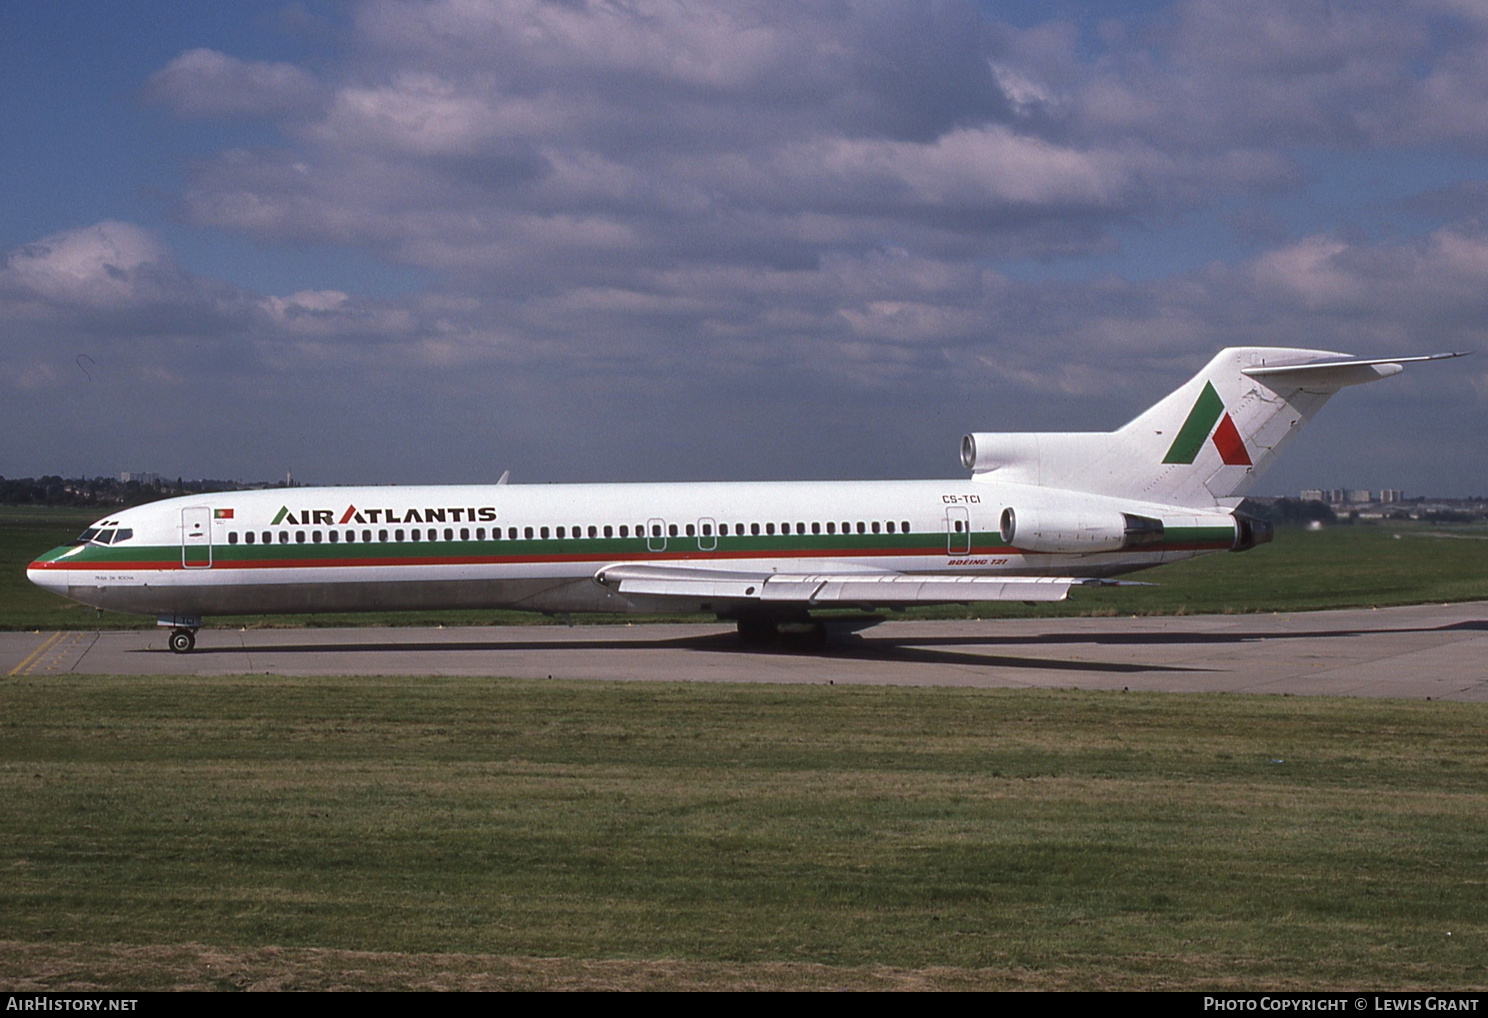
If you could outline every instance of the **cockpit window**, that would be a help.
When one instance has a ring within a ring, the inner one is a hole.
[[[91,543],[105,545],[123,542],[133,537],[133,530],[129,528],[113,529],[109,527],[88,527],[70,544],[79,545]]]

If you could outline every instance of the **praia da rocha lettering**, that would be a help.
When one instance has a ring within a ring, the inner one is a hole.
[[[412,508],[400,511],[385,508],[365,509],[349,506],[341,513],[326,509],[301,509],[293,512],[286,505],[277,512],[270,525],[322,526],[343,525],[350,523],[367,524],[491,522],[497,519],[497,510],[491,506],[468,507]]]

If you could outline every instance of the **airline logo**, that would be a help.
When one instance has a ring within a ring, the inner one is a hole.
[[[1205,440],[1211,438],[1225,465],[1252,466],[1252,460],[1238,431],[1222,400],[1211,383],[1207,382],[1163,460],[1164,464],[1193,464]]]
[[[329,509],[301,509],[293,511],[283,505],[269,524],[309,525],[382,524],[445,522],[489,522],[497,519],[496,509],[491,506],[465,507],[415,508],[398,511],[384,508],[362,510],[350,504],[341,514]]]

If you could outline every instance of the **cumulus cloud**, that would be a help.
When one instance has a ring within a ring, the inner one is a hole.
[[[57,303],[96,307],[117,307],[135,301],[143,280],[153,272],[169,267],[169,256],[154,235],[132,224],[108,220],[88,228],[53,235],[9,253],[0,272],[0,285],[10,292],[25,293]]]
[[[292,64],[244,61],[212,49],[198,48],[182,53],[150,77],[145,84],[143,94],[147,100],[164,106],[184,117],[270,117],[307,112],[313,108],[321,90],[313,76]]]

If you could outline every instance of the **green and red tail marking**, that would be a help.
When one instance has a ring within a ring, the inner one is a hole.
[[[1163,460],[1164,464],[1193,464],[1206,438],[1211,437],[1224,465],[1252,466],[1252,461],[1239,432],[1212,383],[1207,382]]]

